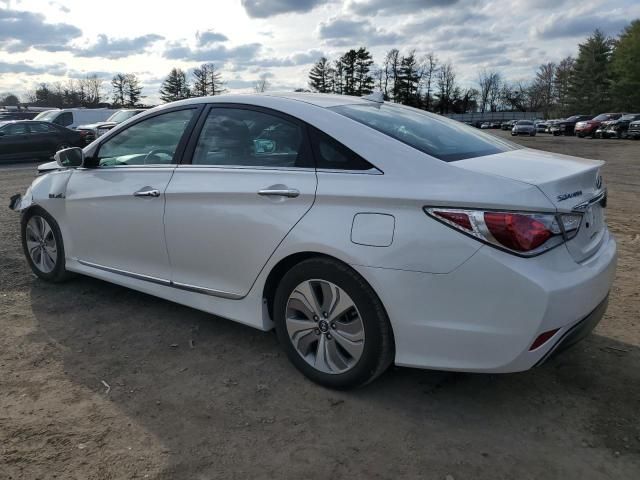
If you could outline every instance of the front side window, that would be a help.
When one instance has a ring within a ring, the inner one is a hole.
[[[312,163],[306,148],[304,132],[301,126],[282,117],[254,110],[235,108],[211,108],[201,131],[191,164],[201,165],[292,168],[297,167],[311,167]]]
[[[387,135],[431,156],[447,162],[469,158],[495,154],[522,148],[517,145],[494,136],[485,134],[459,122],[444,117],[408,107],[386,104],[358,104],[331,107],[332,110]]]
[[[182,137],[188,125],[195,113],[196,109],[188,109],[161,114],[144,120],[131,126],[105,141],[100,147],[97,157],[98,167],[105,167],[139,165],[168,165],[173,163],[176,151]]]

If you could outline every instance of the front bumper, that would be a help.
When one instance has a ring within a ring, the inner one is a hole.
[[[516,372],[530,369],[552,350],[560,338],[593,312],[607,296],[613,282],[616,264],[616,243],[608,231],[600,249],[584,263],[577,263],[563,245],[535,258],[522,258],[485,246],[457,269],[448,274],[434,274],[354,266],[371,284],[385,305],[394,331],[397,365],[444,370],[496,373]],[[539,334],[556,329],[556,333],[546,342],[534,350],[529,350]]]

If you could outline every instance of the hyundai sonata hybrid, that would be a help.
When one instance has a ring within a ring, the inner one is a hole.
[[[37,177],[23,196],[15,196],[11,207],[21,212],[22,242],[27,261],[39,278],[58,283],[74,272],[105,280],[224,317],[266,331],[274,328],[292,364],[313,381],[332,388],[351,388],[372,381],[390,365],[474,372],[515,372],[529,369],[588,334],[604,315],[616,265],[616,244],[605,224],[606,191],[600,174],[601,162],[527,149],[438,115],[383,101],[378,94],[363,98],[314,94],[262,94],[189,99],[151,109],[119,125],[84,148],[58,151],[56,169]]]

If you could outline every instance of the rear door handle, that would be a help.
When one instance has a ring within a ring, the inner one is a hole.
[[[159,197],[160,195],[160,191],[151,187],[145,187],[140,190],[133,193],[134,197]]]
[[[295,189],[274,189],[268,188],[266,189],[262,189],[258,191],[258,195],[263,196],[281,196],[291,198],[297,198],[300,194],[299,190]]]

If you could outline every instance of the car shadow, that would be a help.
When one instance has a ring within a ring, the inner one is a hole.
[[[423,478],[443,478],[453,464],[461,478],[479,478],[478,472],[491,467],[492,478],[551,478],[563,474],[586,478],[621,474],[618,479],[640,467],[640,423],[637,416],[640,396],[640,349],[596,334],[541,367],[524,373],[501,375],[448,373],[394,367],[373,383],[356,391],[340,392],[324,389],[303,378],[285,358],[273,333],[263,332],[141,293],[87,277],[79,277],[67,283],[54,286],[34,279],[31,283],[31,305],[37,324],[32,340],[54,342],[62,353],[65,376],[100,400],[112,404],[127,421],[142,426],[161,448],[162,478],[312,478],[350,475],[356,478],[400,478],[415,471],[431,472]],[[128,434],[95,413],[96,430],[119,443]],[[104,434],[104,421],[112,429]]]

